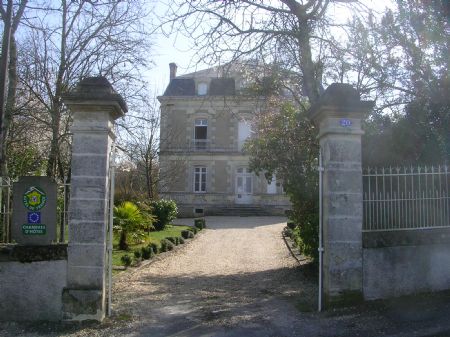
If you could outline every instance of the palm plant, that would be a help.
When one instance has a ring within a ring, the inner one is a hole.
[[[128,244],[127,239],[129,234],[133,234],[136,236],[143,235],[143,231],[147,225],[139,209],[135,204],[131,202],[126,201],[118,206],[114,207],[114,220],[113,225],[113,229],[120,232],[119,249],[124,250],[128,250]]]

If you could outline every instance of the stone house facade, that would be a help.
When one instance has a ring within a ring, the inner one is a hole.
[[[275,176],[269,184],[263,175],[258,177],[248,169],[249,158],[242,150],[245,140],[251,136],[251,121],[257,111],[261,108],[263,100],[254,96],[245,95],[245,81],[240,72],[232,68],[217,67],[181,76],[176,76],[176,64],[170,63],[170,82],[164,94],[158,98],[161,105],[160,154],[160,170],[161,176],[160,193],[161,197],[176,200],[181,216],[232,214],[284,214],[285,210],[290,209],[290,203],[280,183]]]

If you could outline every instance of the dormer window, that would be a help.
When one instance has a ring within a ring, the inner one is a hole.
[[[208,87],[206,83],[202,82],[203,83],[199,83],[198,86],[197,91],[198,89],[198,95],[206,95],[207,93],[207,91]]]

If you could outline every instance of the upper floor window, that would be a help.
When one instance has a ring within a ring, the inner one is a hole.
[[[196,119],[195,121],[194,140],[195,149],[206,149],[207,143],[207,136],[208,120],[206,119],[200,118],[202,119]]]
[[[207,93],[207,84],[202,82],[203,83],[199,83],[198,86],[197,91],[198,89],[198,95],[206,95]]]
[[[250,137],[251,133],[251,126],[249,122],[244,120],[245,121],[239,121],[238,124],[238,150],[241,151],[246,140]]]

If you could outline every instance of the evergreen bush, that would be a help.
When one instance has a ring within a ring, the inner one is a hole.
[[[172,220],[176,218],[178,210],[175,201],[167,199],[161,199],[150,203],[153,210],[153,214],[155,215],[157,220],[154,224],[155,229],[158,231],[164,230],[164,229]]]
[[[316,262],[318,257],[318,245],[319,247],[318,232],[319,228],[318,228],[317,224],[319,220],[319,213],[311,213],[303,217],[303,220],[298,227],[299,235],[298,245],[299,245],[301,254],[312,257]]]
[[[153,243],[151,243],[147,246],[150,247],[152,250],[154,254],[158,254],[158,246],[157,244],[152,242]]]
[[[179,238],[177,237],[167,237],[166,239],[171,242],[175,245],[178,245],[179,243]]]
[[[195,236],[198,232],[198,229],[195,227],[190,227],[189,226],[188,231],[191,231]]]
[[[291,229],[292,230],[293,230],[297,227],[296,223],[292,221],[288,221],[287,223],[287,227]]]
[[[134,254],[135,259],[140,259],[142,256],[141,250],[136,250],[133,252]]]
[[[166,239],[162,239],[164,240],[161,240],[161,252],[165,252],[173,250],[174,246],[172,242]]]
[[[203,218],[196,218],[198,219],[194,219],[194,225],[197,229],[201,230],[205,228],[205,219]]]
[[[121,260],[122,264],[126,267],[130,266],[132,262],[132,257],[130,255],[126,254],[121,256]]]
[[[294,237],[293,236],[293,230],[287,227],[285,227],[284,230],[284,235],[290,238]]]
[[[182,238],[187,239],[189,238],[190,233],[192,233],[191,231],[187,230],[182,230],[181,233]]]
[[[152,258],[154,254],[154,253],[151,247],[147,246],[148,247],[142,247],[141,250],[142,254],[142,258],[146,260]]]

